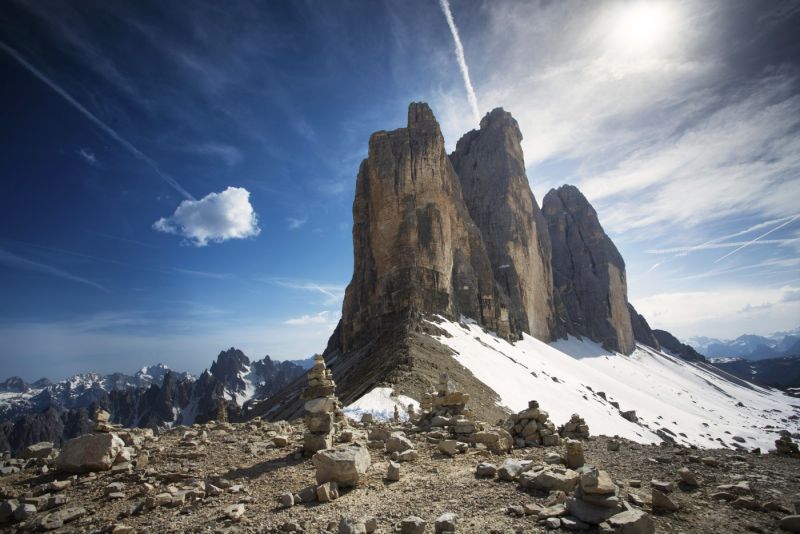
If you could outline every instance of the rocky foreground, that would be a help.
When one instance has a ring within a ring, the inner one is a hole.
[[[563,445],[527,447],[496,453],[479,444],[467,445],[454,439],[446,427],[424,431],[410,423],[353,423],[336,437],[340,444],[309,458],[303,455],[304,423],[254,421],[245,424],[215,423],[175,428],[157,436],[142,430],[97,433],[82,437],[80,447],[69,444],[60,453],[44,444],[28,448],[19,459],[4,458],[0,482],[0,524],[6,532],[49,530],[61,532],[444,532],[541,532],[558,529],[622,532],[776,532],[783,524],[789,531],[800,532],[800,518],[791,519],[800,489],[800,459],[778,454],[745,454],[724,450],[698,450],[669,446],[643,446],[632,442],[602,437],[564,441]],[[606,517],[593,517],[606,508],[631,523],[615,524]]]

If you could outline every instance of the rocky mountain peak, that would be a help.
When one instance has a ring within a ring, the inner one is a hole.
[[[336,334],[336,345],[346,350],[355,347],[361,334],[374,334],[383,322],[420,313],[436,313],[454,317],[466,315],[501,333],[508,332],[508,324],[504,314],[506,298],[495,282],[483,241],[465,206],[458,177],[444,149],[444,139],[430,107],[423,103],[413,103],[409,106],[407,127],[391,131],[377,132],[370,137],[368,157],[362,163],[358,175],[353,209],[354,273],[345,295],[342,320]]]
[[[413,102],[409,105],[408,112],[408,119],[407,128],[423,128],[427,127],[439,129],[438,123],[434,115],[432,110],[428,104],[423,102]]]
[[[562,306],[560,317],[569,333],[590,338],[602,344],[605,348],[630,355],[636,345],[627,298],[627,286],[624,260],[600,224],[596,212],[586,198],[575,186],[565,185],[548,192],[544,199],[542,210],[548,225],[552,250],[552,260],[554,287]]]
[[[241,350],[231,347],[230,349],[220,352],[215,362],[213,362],[210,368],[211,374],[224,383],[235,379],[240,374],[245,371],[250,364],[250,360]]]
[[[455,151],[450,157],[461,183],[464,199],[473,220],[480,230],[492,267],[494,278],[509,298],[509,316],[511,330],[528,333],[547,342],[557,336],[553,298],[549,235],[546,223],[531,190],[526,173],[521,143],[522,135],[517,122],[512,115],[501,108],[495,108],[481,120],[480,129],[469,132],[459,140]]]
[[[21,378],[17,376],[13,376],[0,383],[0,391],[6,392],[23,393],[30,389],[30,385]]]

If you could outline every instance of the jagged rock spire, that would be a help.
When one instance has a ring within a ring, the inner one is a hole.
[[[370,137],[368,157],[362,162],[356,183],[356,195],[353,207],[354,275],[346,291],[341,322],[336,334],[340,348],[347,351],[358,345],[360,335],[371,337],[387,322],[419,312],[444,315],[456,318],[463,314],[480,322],[501,335],[509,335],[505,294],[497,286],[481,235],[471,219],[463,200],[460,183],[446,152],[440,128],[429,106],[423,103],[413,103],[409,106],[407,127],[391,131],[378,131]]]
[[[480,130],[471,130],[460,139],[451,160],[460,179],[465,201],[473,220],[480,229],[492,266],[494,277],[509,297],[511,324],[517,329],[545,341],[549,341],[556,337],[550,261],[550,241],[546,223],[528,182],[521,145],[522,135],[516,120],[501,108],[495,108],[480,121]]]

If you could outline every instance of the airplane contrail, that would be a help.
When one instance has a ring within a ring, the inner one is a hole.
[[[714,261],[713,263],[717,263],[722,260],[753,244],[754,243],[776,231],[786,226],[794,221],[800,217],[800,215],[795,215],[788,220],[766,232],[747,242],[743,244],[734,250],[723,256]]]
[[[59,268],[22,257],[2,249],[0,249],[0,264],[17,269],[40,273],[83,284],[108,292],[107,288],[93,281],[70,273]]]
[[[465,58],[464,51],[457,28],[454,21],[448,0],[439,0],[440,5],[446,19],[454,41],[456,58],[463,78],[469,102],[476,122],[480,122],[480,114],[476,95],[470,79],[469,70]]]
[[[14,48],[0,41],[0,48],[35,76],[63,98],[78,111],[126,149],[131,154],[151,167],[157,175],[186,199],[195,200],[195,198],[172,177],[160,169],[157,163],[83,106],[65,90],[49,78],[30,63]]]

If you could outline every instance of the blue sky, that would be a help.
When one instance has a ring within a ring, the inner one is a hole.
[[[352,270],[351,210],[356,172],[371,132],[403,126],[409,101],[429,101],[441,123],[449,149],[488,110],[501,105],[519,120],[531,186],[539,201],[550,187],[573,182],[585,192],[628,263],[629,296],[651,323],[683,337],[706,335],[722,337],[787,329],[800,323],[800,162],[800,47],[791,30],[800,22],[799,2],[451,2],[452,29],[439,1],[403,2],[249,2],[184,4],[157,2],[5,2],[0,9],[0,303],[1,375],[59,378],[78,371],[129,371],[157,361],[194,372],[206,367],[219,350],[235,345],[252,357],[302,358],[322,350],[339,316],[342,294]],[[459,55],[452,30],[459,36],[464,56]]]

